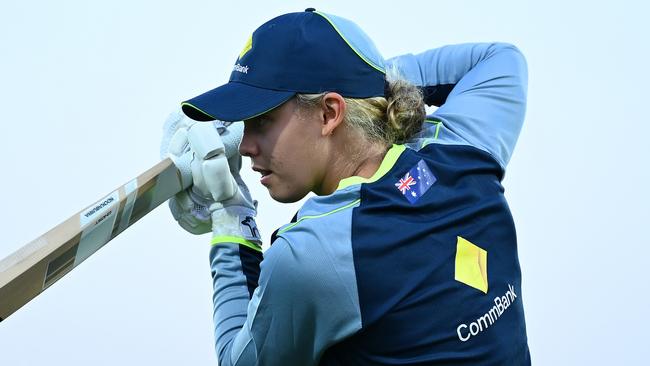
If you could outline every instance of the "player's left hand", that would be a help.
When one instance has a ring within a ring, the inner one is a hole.
[[[191,126],[187,133],[187,138],[193,158],[191,164],[194,192],[213,202],[209,206],[212,224],[213,239],[211,244],[226,243],[236,243],[248,246],[256,250],[261,250],[261,238],[254,219],[256,215],[256,203],[252,198],[248,188],[240,176],[241,158],[238,151],[228,158],[225,146],[229,142],[230,134],[240,133],[239,138],[243,133],[243,122],[230,125],[227,130],[219,134],[211,124],[201,122]],[[235,146],[239,144],[240,139]]]
[[[241,157],[238,152],[238,147],[243,131],[243,124],[239,123],[228,126],[220,121],[208,122],[197,122],[186,117],[181,111],[177,110],[171,113],[165,122],[163,129],[163,136],[160,149],[161,158],[171,157],[180,172],[183,180],[194,181],[192,167],[194,156],[188,137],[188,133],[196,124],[202,131],[204,148],[208,148],[211,143],[215,149],[222,145],[225,149],[225,155],[230,165],[238,170],[241,165]],[[209,190],[200,189],[204,182],[193,182],[190,188],[178,194],[169,200],[169,205],[173,216],[182,228],[193,234],[203,234],[211,231],[212,227],[211,213],[209,208],[215,201]],[[195,170],[200,170],[198,166],[199,160],[194,161]],[[220,190],[219,186],[213,189]]]

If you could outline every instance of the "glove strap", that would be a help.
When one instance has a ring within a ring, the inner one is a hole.
[[[244,207],[229,207],[213,211],[212,215],[213,233],[213,237],[211,241],[212,246],[222,243],[235,243],[247,246],[254,250],[261,251],[261,236],[256,224],[253,211]]]

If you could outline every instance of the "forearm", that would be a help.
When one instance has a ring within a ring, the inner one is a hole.
[[[429,50],[416,55],[410,54],[401,55],[387,60],[387,66],[396,68],[399,73],[409,81],[422,89],[427,104],[441,106],[458,83],[473,69],[479,65],[486,70],[484,82],[500,77],[525,76],[525,62],[519,51],[515,46],[504,43],[469,43],[467,44],[450,45]],[[525,78],[519,81],[525,86]]]
[[[515,46],[502,43],[478,43],[447,46],[427,51],[421,54],[400,56],[387,61],[394,67],[408,80],[423,89],[427,104],[440,106],[430,118],[443,124],[447,132],[442,134],[438,134],[438,127],[425,126],[424,138],[434,137],[447,143],[472,145],[491,154],[505,170],[515,145],[525,116],[527,87],[527,69],[524,57]]]
[[[239,354],[245,345],[238,345],[235,339],[242,331],[246,322],[248,306],[254,290],[257,286],[259,275],[259,267],[262,257],[261,253],[242,245],[221,243],[212,247],[210,254],[214,293],[213,297],[216,350],[220,365],[230,365],[233,361],[232,355]]]

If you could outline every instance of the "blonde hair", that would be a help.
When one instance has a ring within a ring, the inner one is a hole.
[[[344,98],[347,106],[344,122],[349,126],[359,132],[372,142],[383,143],[387,145],[404,143],[420,131],[425,118],[425,107],[422,93],[416,86],[401,78],[394,71],[388,73],[387,97],[376,97],[360,99],[354,98]],[[313,108],[321,104],[323,98],[328,92],[317,94],[299,94],[295,97],[300,108]]]

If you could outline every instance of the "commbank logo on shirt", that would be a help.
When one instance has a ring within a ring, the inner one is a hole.
[[[456,330],[459,339],[463,342],[468,341],[471,337],[476,336],[487,329],[495,323],[514,302],[517,298],[514,286],[508,283],[508,289],[503,296],[496,296],[493,301],[494,305],[483,315],[468,324],[464,323],[459,325]]]
[[[464,238],[457,235],[457,246],[455,260],[455,280],[474,288],[484,293],[488,293],[487,258],[487,251]]]

